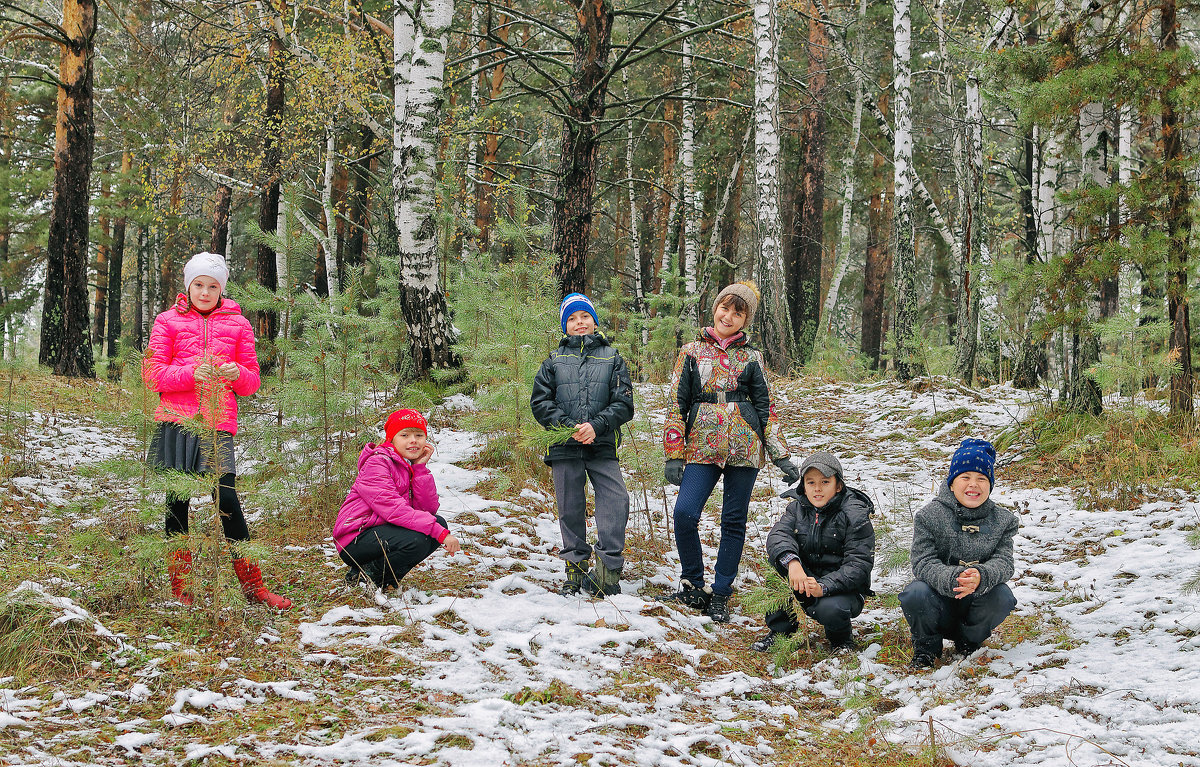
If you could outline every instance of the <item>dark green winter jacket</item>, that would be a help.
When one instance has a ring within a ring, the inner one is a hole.
[[[572,438],[564,443],[551,447],[545,459],[547,463],[570,458],[587,460],[616,457],[620,427],[632,419],[634,412],[632,385],[628,369],[623,359],[602,333],[598,331],[594,334],[579,336],[564,336],[556,349],[543,363],[534,379],[530,403],[534,417],[542,427],[569,426],[590,422],[596,433],[596,440],[590,445],[583,445]]]

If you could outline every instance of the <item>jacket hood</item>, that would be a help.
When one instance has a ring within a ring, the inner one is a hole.
[[[407,464],[407,462],[399,453],[386,443],[367,443],[360,453],[357,463],[357,467],[360,471],[368,459],[377,453],[382,452],[396,461]]]
[[[871,499],[862,491],[847,485],[843,482],[843,490],[834,497],[821,510],[835,513],[841,510],[847,500],[851,498],[856,499],[866,506],[869,516],[874,514],[874,505]],[[814,508],[800,488],[803,486],[799,484],[782,493],[779,497],[799,501],[806,509]]]
[[[239,304],[227,296],[222,296],[218,307],[216,307],[209,315],[230,313],[235,314],[241,314],[241,308]],[[185,314],[193,310],[189,305],[189,300],[186,293],[181,292],[177,294],[177,298],[173,308],[181,314]]]
[[[960,504],[947,484],[941,483],[938,494],[933,502],[939,503],[961,520],[975,520],[983,518],[989,515],[996,506],[990,497],[985,502],[975,509],[968,509]]]

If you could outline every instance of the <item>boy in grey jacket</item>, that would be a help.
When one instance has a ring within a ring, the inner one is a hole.
[[[870,580],[874,559],[875,534],[870,518],[874,506],[866,494],[844,485],[842,465],[833,454],[819,452],[810,457],[801,465],[801,485],[784,493],[782,497],[793,499],[768,535],[767,544],[768,558],[779,574],[787,579],[800,606],[809,617],[822,624],[832,650],[858,650],[852,634],[851,619],[862,612],[865,595],[870,593]],[[798,628],[796,616],[785,607],[767,614],[765,620],[770,631],[752,644],[753,650],[768,651],[779,635],[792,635]]]
[[[632,385],[626,363],[596,326],[598,321],[593,303],[584,294],[572,293],[565,297],[559,309],[563,336],[558,348],[543,363],[533,382],[530,409],[542,427],[574,426],[574,434],[566,442],[551,447],[545,460],[552,470],[563,543],[560,556],[565,560],[566,578],[559,592],[568,597],[585,590],[598,597],[620,593],[619,581],[623,566],[623,550],[630,503],[616,454],[621,426],[631,420],[634,413]],[[587,572],[593,549],[586,537],[586,482],[589,478],[595,492],[597,541],[595,569]]]
[[[899,601],[912,633],[913,655],[910,668],[929,669],[941,655],[943,638],[953,639],[956,652],[967,656],[979,648],[1016,605],[1016,600],[1006,582],[1014,574],[1013,540],[1018,528],[1017,516],[989,500],[994,481],[995,449],[987,440],[965,439],[952,457],[947,481],[936,498],[916,513],[910,562],[916,579],[899,594]]]

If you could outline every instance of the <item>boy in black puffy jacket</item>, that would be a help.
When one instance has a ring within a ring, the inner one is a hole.
[[[566,564],[566,579],[559,592],[568,597],[583,590],[600,597],[620,593],[619,581],[623,566],[623,551],[630,501],[616,456],[620,427],[632,419],[634,411],[632,385],[625,361],[597,328],[598,319],[592,303],[584,294],[574,293],[565,297],[560,307],[560,319],[564,335],[556,351],[545,360],[534,379],[530,404],[535,419],[544,427],[573,426],[574,435],[564,443],[551,447],[544,461],[552,468],[563,545],[561,554]],[[587,572],[593,549],[586,537],[586,481],[590,479],[595,492],[597,540],[595,568]]]
[[[862,492],[844,485],[842,466],[835,456],[823,452],[812,455],[801,466],[801,485],[782,494],[793,499],[768,535],[767,548],[770,562],[788,581],[803,612],[823,626],[832,650],[858,650],[852,634],[851,619],[861,614],[866,595],[870,593],[870,578],[874,560],[875,535],[870,517],[874,510],[871,500]],[[784,607],[768,614],[765,619],[770,632],[754,642],[752,646],[757,651],[769,651],[777,636],[793,634],[799,626],[792,612]]]

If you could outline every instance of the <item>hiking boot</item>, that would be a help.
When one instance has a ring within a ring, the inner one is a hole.
[[[621,593],[620,581],[621,569],[610,569],[598,558],[592,571],[588,573],[584,583],[584,587],[593,597],[602,598]]]
[[[783,635],[774,631],[770,631],[765,634],[754,641],[751,645],[751,649],[755,651],[765,653],[770,651],[773,647],[778,637]]]
[[[559,590],[559,594],[566,597],[577,595],[582,591],[587,573],[583,564],[566,561],[565,568],[566,577]]]
[[[861,646],[852,636],[844,639],[840,639],[836,641],[831,641],[830,654],[855,654],[861,651]]]
[[[678,591],[658,597],[658,601],[665,602],[675,602],[702,612],[707,612],[713,596],[711,588],[706,586],[698,588],[685,579],[681,579]]]
[[[966,657],[971,655],[982,647],[982,645],[977,643],[971,642],[964,640],[956,640],[954,643],[954,654]]]
[[[716,623],[728,623],[730,620],[729,599],[729,595],[721,595],[713,594],[707,612],[708,616]]]
[[[913,670],[923,670],[933,668],[938,657],[932,653],[924,650],[916,650],[909,664],[909,668]]]

